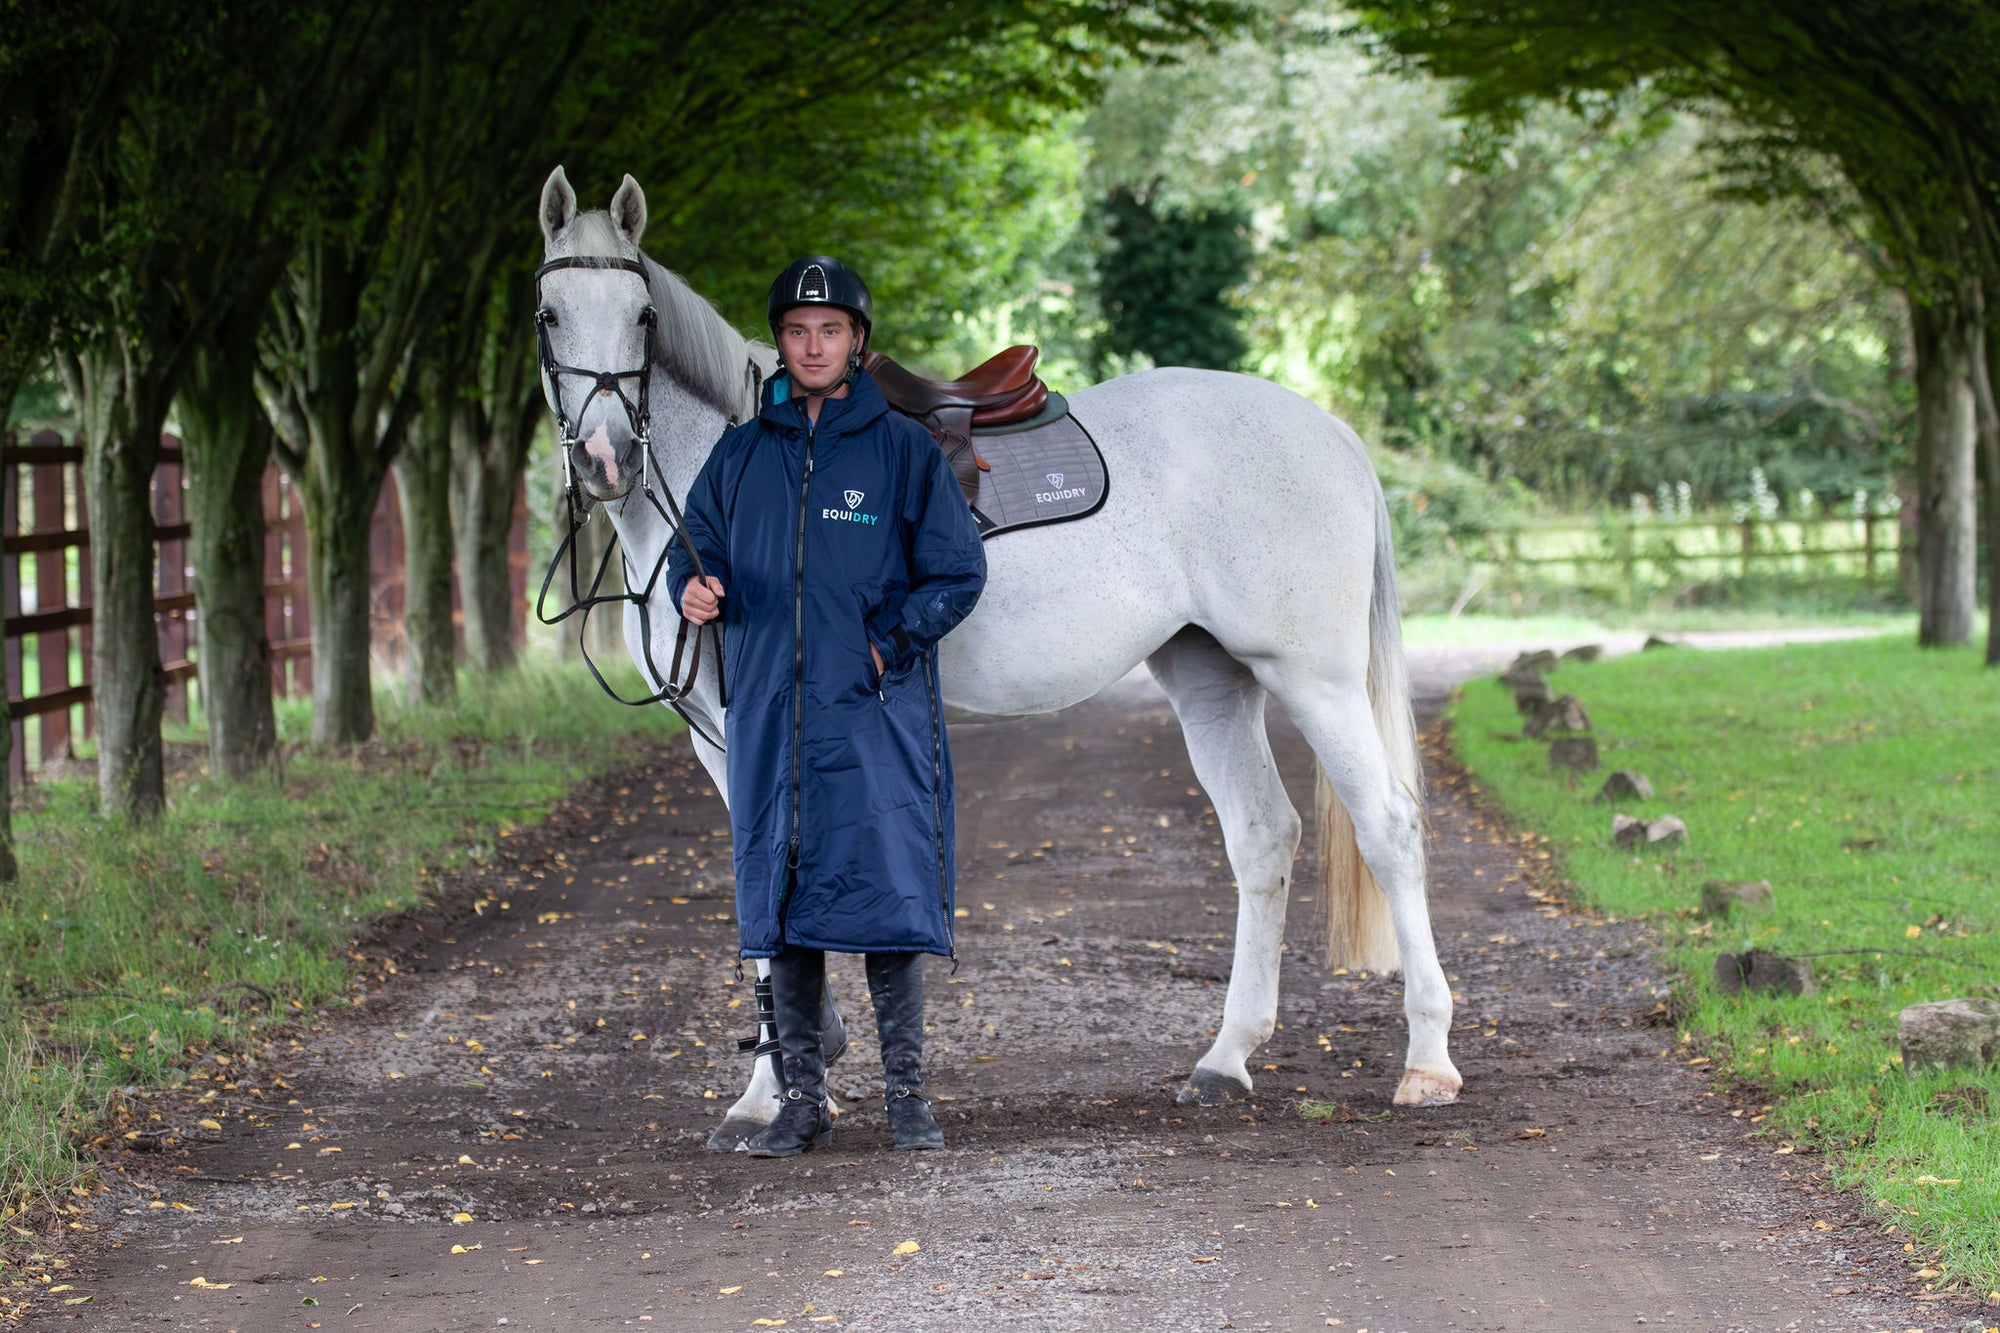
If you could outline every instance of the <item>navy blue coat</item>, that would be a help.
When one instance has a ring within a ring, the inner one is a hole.
[[[813,429],[782,374],[767,385],[758,417],[723,436],[704,465],[685,505],[686,528],[708,573],[723,582],[722,639],[728,689],[728,778],[741,954],[771,958],[788,944],[846,952],[953,952],[954,786],[938,681],[936,643],[971,611],[985,582],[985,558],[976,525],[939,448],[923,428],[889,409],[874,381],[862,372],[846,398],[827,400]],[[677,609],[693,566],[677,541],[667,571],[667,591]],[[878,677],[868,650],[872,641],[886,664]]]

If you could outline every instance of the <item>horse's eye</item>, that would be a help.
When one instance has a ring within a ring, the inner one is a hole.
[[[649,304],[641,310],[638,320],[639,325],[649,328],[656,328],[657,316],[656,309]]]
[[[535,318],[539,324],[552,327],[558,325],[557,313],[550,307],[544,306],[537,311]]]

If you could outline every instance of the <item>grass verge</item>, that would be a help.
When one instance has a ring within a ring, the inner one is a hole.
[[[1419,614],[1404,618],[1404,640],[1410,647],[1453,647],[1585,640],[1623,633],[1667,633],[1833,628],[1864,628],[1886,633],[1916,634],[1917,620],[1912,613],[1847,610],[1823,611],[1809,607],[1789,612],[1700,608],[1639,612],[1611,610],[1505,616],[1470,612],[1459,615]]]
[[[94,779],[82,776],[38,784],[27,792],[14,824],[21,876],[0,898],[0,1208],[10,1229],[0,1241],[28,1239],[93,1187],[75,1149],[122,1087],[173,1085],[193,1057],[246,1040],[252,1031],[338,1000],[350,974],[349,943],[371,918],[420,903],[432,875],[490,856],[497,840],[536,820],[583,779],[635,758],[681,725],[665,708],[627,709],[606,701],[584,670],[543,663],[494,679],[468,678],[450,708],[411,707],[379,693],[380,740],[344,753],[315,754],[298,748],[310,719],[300,706],[280,710],[287,759],[269,778],[238,785],[212,782],[198,768],[176,785],[167,814],[149,827],[122,827],[98,818]]]
[[[1641,816],[1672,812],[1687,820],[1691,841],[1669,852],[1632,856],[1610,842],[1611,808],[1593,803],[1598,781],[1552,774],[1544,745],[1523,740],[1510,693],[1487,680],[1466,687],[1451,712],[1459,753],[1489,794],[1517,822],[1548,837],[1561,870],[1586,901],[1608,913],[1650,920],[1679,983],[1680,1058],[1702,1064],[1735,1094],[1766,1104],[1776,1152],[1824,1152],[1834,1180],[1862,1188],[1919,1248],[1936,1247],[1934,1278],[2000,1297],[2000,1178],[2000,1070],[1959,1069],[1910,1077],[1902,1070],[1896,1029],[1903,1005],[1964,996],[2000,997],[2000,754],[2000,673],[1982,668],[1973,651],[1924,651],[1899,638],[1728,652],[1663,651],[1562,668],[1549,682],[1556,693],[1575,693],[1589,710],[1606,768],[1632,767],[1652,779],[1655,799],[1617,807]],[[1820,993],[1799,998],[1720,994],[1709,980],[1716,953],[1756,947],[1810,957]],[[1713,921],[1696,916],[1701,884],[1709,878],[1770,880],[1776,908],[1764,915]]]

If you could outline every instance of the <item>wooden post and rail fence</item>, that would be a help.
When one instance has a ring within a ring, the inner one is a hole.
[[[1893,587],[1902,579],[1910,556],[1904,520],[1895,513],[1869,513],[1853,515],[1655,519],[1556,520],[1512,526],[1487,533],[1483,549],[1468,554],[1510,576],[1539,578],[1594,590],[1655,588],[1703,582],[1722,583],[1766,577],[1812,582],[1852,581],[1871,587]]]
[[[76,742],[91,733],[91,570],[82,445],[42,431],[23,443],[10,432],[0,442],[0,614],[4,614],[4,677],[14,741],[11,759],[16,782],[50,762],[74,756]],[[155,617],[167,686],[166,717],[184,723],[189,719],[189,682],[197,677],[195,572],[188,559],[190,529],[184,508],[185,466],[179,440],[164,435],[152,490],[157,543]],[[272,648],[274,694],[281,698],[310,695],[312,679],[304,510],[298,492],[274,463],[263,477],[265,541],[265,626]],[[371,655],[377,672],[400,673],[405,655],[403,628],[405,557],[400,508],[392,475],[379,495],[371,530]],[[517,644],[526,635],[527,517],[524,492],[517,495],[508,545],[513,631]]]

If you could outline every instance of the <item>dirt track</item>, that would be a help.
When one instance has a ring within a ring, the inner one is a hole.
[[[199,1139],[201,1116],[225,1128],[177,1154],[129,1158],[81,1290],[96,1298],[37,1327],[187,1330],[735,1329],[761,1326],[927,1329],[1013,1320],[1029,1328],[1627,1329],[1957,1329],[1965,1309],[1909,1302],[1906,1257],[1810,1180],[1813,1158],[1784,1154],[1717,1098],[1648,1018],[1660,986],[1631,931],[1537,901],[1518,844],[1486,824],[1449,771],[1434,764],[1434,918],[1459,1005],[1453,1046],[1467,1089],[1455,1108],[1391,1112],[1403,1034],[1396,983],[1328,975],[1313,959],[1311,907],[1296,903],[1279,1018],[1252,1103],[1210,1110],[1175,1106],[1172,1095],[1219,1018],[1235,906],[1215,831],[1161,696],[1130,681],[1067,714],[1015,725],[959,728],[961,969],[929,968],[933,1090],[951,1147],[941,1154],[890,1154],[859,965],[834,968],[856,1042],[833,1079],[845,1105],[831,1150],[786,1164],[704,1152],[702,1139],[741,1085],[750,987],[734,984],[724,811],[682,749],[579,803],[475,887],[492,901],[292,1051],[218,1073],[210,1103],[175,1094],[148,1104]],[[1307,809],[1309,764],[1295,732],[1273,717],[1279,759]],[[1302,1120],[1303,1097],[1341,1104],[1334,1121]]]

